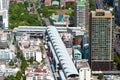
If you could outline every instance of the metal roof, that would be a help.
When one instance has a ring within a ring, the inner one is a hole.
[[[47,29],[48,34],[50,38],[55,51],[57,56],[58,56],[59,60],[62,65],[62,69],[64,70],[66,77],[69,77],[71,75],[78,75],[77,69],[75,67],[74,62],[73,64],[72,60],[69,55],[63,42],[61,39],[61,38],[57,30],[54,26],[48,26]]]

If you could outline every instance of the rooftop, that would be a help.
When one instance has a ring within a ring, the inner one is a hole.
[[[80,60],[76,62],[77,67],[78,69],[83,68],[90,68],[88,63],[87,60]]]
[[[42,69],[38,68],[39,69],[35,69],[34,72],[42,72],[46,73],[47,72],[46,69]]]
[[[80,1],[76,3],[80,6],[84,6],[85,4],[85,2],[84,1]]]
[[[109,11],[106,11],[102,9],[96,9],[96,11],[91,11],[93,19],[94,18],[113,18],[115,17],[111,15],[113,14]]]
[[[66,73],[66,77],[68,77],[73,74],[76,75],[78,75],[78,73],[72,61],[72,60],[69,55],[66,49],[66,48],[63,43],[57,30],[54,26],[48,26],[47,31],[49,35],[53,46],[58,57],[64,71]]]

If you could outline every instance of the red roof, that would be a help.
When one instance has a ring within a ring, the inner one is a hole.
[[[75,0],[66,0],[66,2],[75,2]]]
[[[45,0],[44,3],[46,5],[51,5],[51,0]]]
[[[29,76],[29,73],[28,73],[24,76]]]
[[[35,69],[34,72],[45,72],[46,74],[46,69]]]
[[[28,70],[28,67],[26,67],[25,70]]]

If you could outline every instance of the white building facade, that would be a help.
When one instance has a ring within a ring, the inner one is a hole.
[[[88,67],[84,68],[80,68],[79,71],[79,76],[80,80],[91,80],[91,69]]]
[[[81,60],[79,60],[75,61],[77,69],[78,69],[79,75],[79,80],[92,80],[91,74],[91,70],[89,65],[87,61],[88,60],[83,59]]]
[[[18,36],[16,37],[18,46],[21,51],[22,51],[22,55],[24,56],[26,60],[29,60],[32,56],[33,58],[33,59],[39,62],[41,62],[42,58],[42,53],[40,49],[40,45],[41,41],[38,39],[30,39],[30,35],[28,34],[24,34],[20,36]]]
[[[75,5],[75,27],[84,27],[88,26],[88,5],[89,7],[88,2],[87,0],[76,0]]]
[[[9,0],[0,0],[0,13],[2,14],[3,20],[3,28],[8,28],[8,14],[9,4]]]

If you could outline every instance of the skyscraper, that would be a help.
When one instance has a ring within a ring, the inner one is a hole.
[[[3,23],[2,28],[8,28],[8,12],[9,4],[9,0],[0,0],[0,12],[2,15],[3,19]]]
[[[8,0],[0,0],[0,9],[3,10],[3,9],[7,9],[8,5]]]
[[[115,24],[117,24],[120,28],[120,0],[114,0],[114,12],[115,20]]]
[[[88,0],[76,0],[75,5],[75,27],[88,27],[89,23],[88,20],[89,22],[88,15],[88,9],[89,5],[88,4]]]
[[[99,9],[95,11],[91,11],[90,17],[90,21],[89,36],[89,62],[92,70],[95,71],[108,71],[112,69],[112,46],[113,48],[112,44],[113,46],[112,37],[113,33],[112,26],[113,17],[111,13],[109,12],[111,11],[105,11],[101,9]]]

